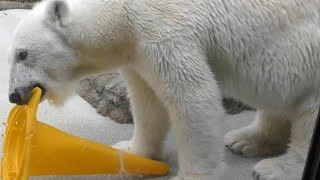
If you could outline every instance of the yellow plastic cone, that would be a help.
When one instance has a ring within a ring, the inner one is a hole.
[[[73,136],[47,125],[37,121],[36,116],[38,106],[41,96],[41,89],[35,88],[33,91],[33,96],[27,106],[15,106],[10,113],[4,141],[2,165],[1,170],[1,178],[4,180],[28,180],[29,176],[52,175],[78,175],[101,174],[129,174],[152,175],[164,175],[168,173],[169,167],[164,163],[148,159],[131,154],[81,138]]]

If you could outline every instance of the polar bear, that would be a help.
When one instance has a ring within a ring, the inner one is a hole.
[[[185,179],[219,179],[218,174],[223,168],[222,161],[223,143],[234,152],[247,156],[263,156],[284,153],[276,157],[264,159],[255,166],[253,171],[256,179],[286,179],[295,180],[301,177],[316,117],[319,99],[320,65],[320,1],[316,0],[177,0],[48,0],[38,4],[18,25],[12,42],[9,49],[9,59],[11,66],[9,98],[12,103],[25,104],[31,96],[31,90],[37,85],[45,91],[43,98],[60,104],[73,90],[78,81],[87,76],[113,70],[119,71],[127,83],[135,124],[132,141],[120,144],[132,152],[150,158],[160,158],[162,142],[170,126],[174,128],[177,144],[179,171],[176,178]],[[234,97],[258,109],[254,122],[249,126],[227,133],[223,141],[224,113],[221,101],[223,95]]]

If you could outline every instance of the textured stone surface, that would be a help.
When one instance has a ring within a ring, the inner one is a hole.
[[[2,1],[0,0],[0,11],[10,9],[31,9],[33,6],[35,2],[39,1],[41,0],[8,0]]]
[[[38,2],[42,0],[0,0],[0,1],[5,2],[7,1],[12,2],[19,2],[23,3],[28,2]]]
[[[92,77],[85,79],[80,82],[80,86],[78,94],[96,109],[97,109],[97,112],[106,117],[109,117],[119,123],[132,123],[132,117],[130,111],[130,107],[129,102],[126,96],[127,94],[125,85],[123,81],[117,73],[111,73],[109,74],[104,74]]]
[[[122,123],[132,123],[132,119],[129,102],[126,97],[127,93],[125,85],[119,74],[115,73],[108,74],[104,74],[92,77],[81,81],[81,85],[79,91],[79,95],[95,108],[97,109],[97,112],[106,117],[109,117],[117,122]],[[224,98],[223,104],[228,114],[236,114],[241,112],[244,110],[251,110],[251,108],[241,103],[230,98]]]
[[[246,105],[239,101],[235,100],[231,98],[224,98],[223,101],[223,105],[225,109],[227,114],[231,114],[232,115],[237,114],[243,111],[248,110],[254,110],[254,108],[252,108]]]

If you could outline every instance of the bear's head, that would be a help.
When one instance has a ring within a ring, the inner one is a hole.
[[[128,63],[129,49],[133,46],[128,37],[133,37],[128,35],[131,31],[127,26],[127,22],[125,17],[121,0],[95,1],[78,0],[74,1],[62,0],[47,0],[36,5],[34,9],[24,17],[22,19],[15,30],[12,42],[9,47],[10,77],[9,96],[10,102],[18,104],[26,104],[30,98],[33,87],[39,87],[43,89],[43,95],[42,100],[48,99],[55,104],[61,104],[75,89],[75,87],[82,78],[109,70],[114,70],[123,65]]]
[[[48,99],[55,104],[63,103],[66,98],[73,92],[80,79],[90,75],[105,71],[106,67],[110,65],[111,69],[115,69],[115,63],[108,62],[104,59],[119,59],[113,55],[113,52],[120,52],[119,50],[124,48],[115,48],[104,44],[104,42],[110,43],[112,38],[118,38],[113,32],[119,32],[113,28],[118,28],[118,24],[109,22],[95,20],[96,15],[92,13],[97,11],[97,5],[90,10],[88,10],[87,4],[84,5],[80,3],[70,5],[74,1],[58,0],[47,0],[40,3],[21,20],[15,30],[12,42],[9,47],[10,77],[9,102],[22,105],[27,103],[31,96],[33,88],[40,87],[43,91],[43,95],[42,100]],[[106,36],[96,33],[107,32]],[[97,30],[100,26],[105,31]],[[111,22],[118,18],[110,18]],[[106,47],[110,49],[105,54]],[[107,11],[106,15],[112,17]],[[108,11],[110,13],[119,11]],[[94,3],[90,1],[90,6]],[[95,34],[91,33],[96,30]],[[112,24],[117,24],[113,27]],[[94,1],[97,3],[101,1]],[[98,51],[104,53],[97,53]]]
[[[32,89],[39,86],[43,91],[43,95],[42,100],[48,98],[58,103],[65,98],[68,93],[68,89],[72,87],[72,79],[71,74],[75,65],[78,64],[77,59],[77,52],[71,46],[63,30],[64,23],[68,15],[69,11],[67,3],[59,0],[53,0],[45,3],[41,3],[21,20],[14,33],[13,39],[9,47],[9,54],[8,54],[10,66],[9,97],[10,102],[22,105],[26,103],[31,98]]]

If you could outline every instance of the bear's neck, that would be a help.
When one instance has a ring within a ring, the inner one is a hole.
[[[107,48],[116,44],[122,43],[129,40],[128,37],[131,37],[128,26],[129,26],[126,14],[124,7],[126,0],[89,0],[91,1],[83,0],[73,1],[76,5],[73,6],[71,10],[70,23],[67,28],[72,43],[85,49],[89,51],[93,51],[95,49],[99,50],[100,49]]]
[[[88,63],[95,61],[108,61],[108,58],[115,58],[119,59],[119,63],[124,63],[123,55],[129,53],[124,51],[132,51],[127,48],[131,47],[133,35],[130,30],[126,11],[124,7],[126,4],[127,0],[105,0],[103,1],[99,0],[83,1],[81,0],[74,3],[83,3],[81,4],[77,4],[71,12],[73,12],[68,35],[71,34],[71,42],[81,53],[82,58]],[[101,65],[105,63],[98,63]]]

